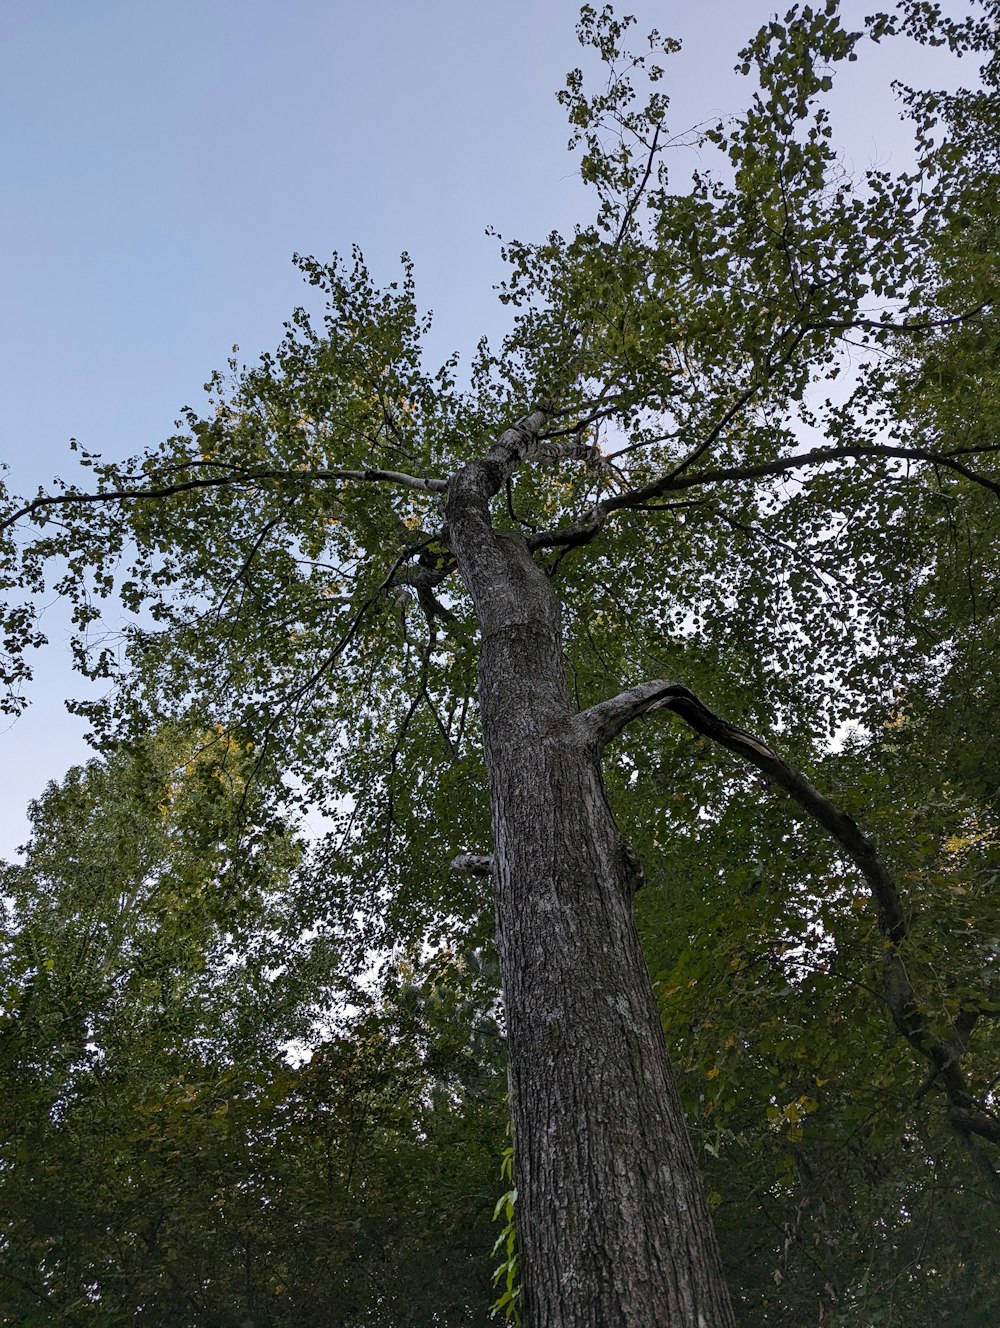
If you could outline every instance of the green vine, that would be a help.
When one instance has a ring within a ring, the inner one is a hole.
[[[521,1328],[519,1305],[521,1290],[518,1274],[518,1260],[515,1215],[517,1189],[513,1185],[513,1147],[509,1146],[503,1150],[500,1171],[501,1179],[507,1181],[509,1187],[500,1197],[494,1209],[493,1221],[503,1219],[504,1225],[493,1247],[493,1255],[502,1254],[503,1258],[494,1271],[493,1276],[494,1287],[503,1287],[502,1292],[490,1308],[491,1319],[500,1317],[517,1328]]]

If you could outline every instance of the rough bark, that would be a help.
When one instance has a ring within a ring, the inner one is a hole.
[[[530,416],[451,482],[447,515],[450,546],[476,605],[481,631],[479,693],[492,802],[496,921],[508,1033],[524,1321],[528,1328],[730,1328],[734,1323],[715,1239],[665,1047],[653,993],[632,919],[636,858],[616,828],[602,785],[599,747],[572,709],[564,680],[559,603],[520,535],[492,530],[487,503],[530,448],[539,417]]]

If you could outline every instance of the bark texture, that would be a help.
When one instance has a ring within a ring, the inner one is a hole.
[[[494,837],[493,883],[508,1032],[525,1328],[728,1328],[734,1323],[714,1236],[632,916],[637,869],[634,855],[617,830],[603,791],[599,744],[570,704],[564,675],[559,604],[520,535],[492,530],[487,503],[531,445],[532,416],[452,480],[447,512],[450,545],[476,604],[481,629],[480,702],[491,788]]]

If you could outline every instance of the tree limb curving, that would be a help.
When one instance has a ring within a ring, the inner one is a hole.
[[[585,739],[603,748],[634,719],[668,708],[697,732],[738,755],[784,791],[815,821],[822,826],[861,872],[873,898],[883,946],[882,998],[899,1033],[930,1064],[931,1082],[939,1080],[948,1098],[948,1120],[966,1143],[970,1134],[1000,1143],[1000,1119],[974,1099],[960,1065],[972,1026],[961,1014],[945,1035],[934,1031],[923,1014],[906,966],[904,947],[910,930],[894,878],[872,841],[848,815],[762,741],[718,715],[693,692],[678,682],[655,680],[640,685],[592,707],[575,717]],[[1000,1192],[1000,1181],[994,1168],[992,1185]],[[981,1172],[983,1156],[976,1157]]]

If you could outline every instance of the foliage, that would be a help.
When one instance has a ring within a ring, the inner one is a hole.
[[[511,1322],[518,1328],[521,1322],[518,1306],[520,1287],[518,1271],[516,1214],[517,1189],[513,1185],[513,1146],[508,1146],[503,1152],[500,1171],[501,1179],[507,1182],[509,1187],[499,1198],[494,1209],[494,1221],[503,1219],[504,1225],[493,1246],[493,1254],[502,1253],[504,1257],[493,1272],[493,1284],[500,1289],[500,1294],[491,1307],[491,1316],[496,1317],[500,1314],[506,1322]]]
[[[225,894],[225,844],[212,841],[202,804],[221,784],[215,743],[196,753],[173,735],[72,773],[33,808],[34,830],[24,866],[5,869],[7,939],[0,962],[0,1048],[5,1086],[0,1134],[0,1317],[9,1322],[87,1324],[281,1324],[475,1322],[470,1306],[486,1302],[492,1176],[503,1127],[503,1063],[492,1013],[496,978],[480,959],[446,954],[421,967],[401,962],[386,976],[380,995],[362,998],[338,969],[336,949],[316,926],[303,938],[294,894],[301,847],[276,829],[251,864],[243,854],[239,894]],[[185,843],[186,814],[198,804],[198,844]],[[344,1008],[347,992],[362,1004]]]
[[[496,525],[521,532],[563,601],[567,679],[580,710],[649,677],[677,678],[751,735],[765,735],[875,841],[904,922],[892,927],[839,842],[707,739],[655,716],[630,726],[605,760],[608,798],[646,873],[636,910],[744,1325],[993,1322],[999,1294],[988,1270],[995,1164],[997,880],[997,519],[998,5],[959,21],[907,0],[850,31],[836,3],[797,7],[763,27],[738,56],[753,85],[744,114],[702,131],[700,166],[678,189],[671,184],[665,67],[677,44],[653,34],[648,55],[626,50],[630,21],[585,5],[578,35],[605,82],[575,69],[561,96],[595,201],[593,221],[536,243],[504,241],[513,327],[501,348],[481,344],[463,384],[455,361],[427,370],[411,268],[381,290],[362,260],[299,263],[325,308],[293,313],[278,351],[213,379],[207,412],[186,411],[177,435],[124,465],[84,455],[94,490],[67,487],[10,509],[5,535],[29,517],[37,532],[5,548],[10,586],[36,597],[52,557],[64,558],[82,668],[120,682],[107,703],[83,706],[102,742],[164,734],[136,760],[75,775],[40,810],[35,848],[8,890],[20,901],[3,1005],[26,1047],[16,1094],[39,1136],[21,1148],[65,1180],[63,1114],[105,1159],[120,1115],[148,1102],[151,1163],[180,1196],[149,1287],[126,1259],[129,1302],[181,1315],[170,1274],[180,1240],[210,1252],[193,1260],[218,1321],[279,1295],[315,1286],[304,1266],[264,1274],[271,1250],[319,1249],[328,1322],[403,1304],[428,1257],[418,1229],[473,1262],[465,1236],[488,1223],[497,1138],[497,1062],[466,1008],[435,1107],[430,992],[418,1018],[399,984],[359,1014],[308,1067],[280,1068],[279,1039],[300,1035],[334,967],[344,991],[376,946],[417,956],[482,954],[491,923],[481,878],[448,870],[455,852],[489,846],[489,797],[475,705],[476,615],[441,520],[446,481],[534,404],[545,408],[545,431],[496,504]],[[936,43],[983,60],[979,87],[954,94],[900,88],[918,150],[912,170],[843,175],[827,93],[872,42]],[[349,1139],[360,1096],[384,1146],[367,1184],[375,1217],[351,1219]],[[111,1197],[84,1189],[72,1231],[132,1232],[134,1153]],[[486,1206],[463,1228],[440,1165],[455,1095],[471,1113],[455,1140],[462,1181]],[[16,1272],[63,1306],[111,1255],[87,1249],[79,1271]],[[13,707],[35,624],[15,598],[5,622]],[[207,735],[158,824],[149,803],[191,732]],[[406,1249],[398,1284],[367,1261],[359,1232]],[[302,861],[285,820],[306,807],[329,831]],[[115,649],[94,628],[112,592],[135,615]],[[52,1244],[21,1201],[16,1257]],[[228,1204],[252,1273],[236,1290]],[[107,1089],[102,1037],[114,1035],[116,1077]],[[68,823],[95,827],[73,858]],[[486,978],[460,999],[489,1009]],[[327,950],[301,939],[320,920]],[[199,1149],[220,1169],[201,1183]],[[178,1136],[184,1183],[170,1171]],[[181,1029],[186,1061],[165,1031]]]

